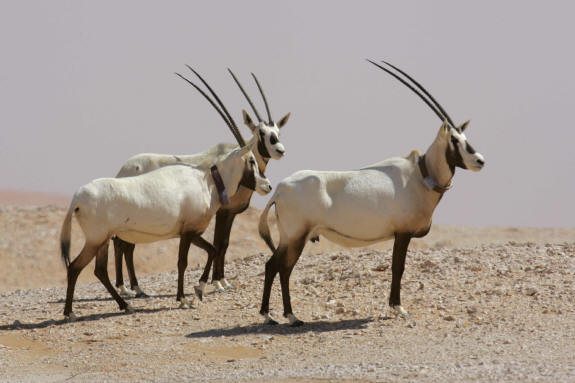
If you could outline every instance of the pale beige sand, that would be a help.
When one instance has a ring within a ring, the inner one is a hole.
[[[323,240],[318,244],[308,245],[291,277],[292,302],[296,315],[308,323],[302,328],[264,327],[258,314],[265,265],[269,252],[257,234],[258,211],[251,210],[238,218],[232,235],[226,272],[237,289],[219,295],[211,292],[194,309],[180,310],[175,300],[177,240],[136,247],[136,264],[142,286],[153,297],[131,300],[138,312],[124,316],[93,276],[93,263],[84,270],[76,292],[74,310],[82,320],[72,323],[62,323],[65,271],[59,257],[58,239],[65,208],[58,206],[26,206],[0,205],[0,381],[221,381],[340,382],[363,381],[549,381],[575,381],[575,311],[572,301],[575,291],[575,229],[433,227],[428,237],[414,241],[408,256],[402,291],[403,304],[411,314],[410,320],[385,318],[390,279],[390,243],[362,249],[345,250]],[[191,294],[206,256],[193,248],[185,289]],[[283,323],[278,279],[272,294],[272,310]],[[73,234],[73,255],[82,246],[82,236],[75,224]],[[110,274],[113,281],[114,271],[110,259]]]

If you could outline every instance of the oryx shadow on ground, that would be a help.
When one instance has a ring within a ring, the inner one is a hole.
[[[367,318],[342,320],[338,321],[319,321],[305,322],[303,326],[297,327],[292,327],[287,324],[270,325],[258,324],[253,324],[246,326],[241,326],[229,328],[224,328],[207,330],[190,333],[185,337],[192,338],[229,337],[254,334],[269,334],[276,335],[301,334],[310,332],[317,333],[365,329],[369,323],[374,322],[372,317]]]

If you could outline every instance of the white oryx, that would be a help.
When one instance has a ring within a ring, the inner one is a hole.
[[[68,284],[64,315],[73,319],[72,306],[73,294],[78,274],[96,256],[95,274],[114,298],[122,310],[130,311],[130,307],[112,286],[107,274],[107,257],[109,240],[113,235],[131,243],[146,243],[180,237],[178,265],[178,284],[177,297],[183,308],[190,307],[184,295],[183,280],[189,247],[192,243],[206,251],[211,259],[216,253],[212,245],[201,237],[210,221],[222,204],[235,195],[241,181],[253,184],[260,194],[266,194],[272,189],[269,181],[261,175],[249,145],[231,151],[209,169],[200,169],[184,164],[166,166],[148,173],[134,177],[97,179],[83,186],[75,193],[62,227],[61,238],[62,257],[67,267]],[[71,217],[75,216],[85,236],[85,244],[78,257],[70,263]]]
[[[197,71],[187,66],[204,84],[215,99],[220,108],[195,84],[180,74],[177,74],[200,92],[220,114],[236,138],[238,145],[220,143],[201,153],[190,155],[155,154],[149,153],[139,154],[129,159],[121,168],[116,177],[129,177],[146,173],[164,166],[180,163],[187,164],[204,169],[208,168],[215,161],[221,158],[239,146],[246,145],[244,140],[234,120],[218,96]],[[285,149],[279,138],[281,129],[288,121],[290,113],[281,118],[277,123],[273,121],[268,103],[262,88],[256,76],[252,73],[254,79],[265,104],[268,121],[262,119],[252,101],[237,78],[229,68],[228,70],[231,75],[250,105],[258,120],[257,126],[246,111],[242,111],[244,123],[248,126],[253,135],[247,145],[251,146],[260,171],[263,176],[269,159],[281,159],[285,153]],[[225,253],[228,247],[230,232],[235,216],[248,208],[253,191],[253,186],[240,184],[240,188],[236,194],[230,198],[228,203],[221,206],[216,215],[216,221],[214,237],[214,244],[215,250],[213,278],[215,287],[219,291],[232,287],[224,277],[224,269]],[[130,296],[130,292],[124,287],[122,268],[122,255],[125,256],[130,281],[131,289],[135,291],[137,297],[146,295],[139,286],[135,273],[133,262],[134,245],[115,236],[114,240],[116,272],[116,286],[121,295]],[[212,258],[208,258],[199,285],[195,290],[198,297],[202,299],[212,262]]]
[[[246,145],[235,124],[227,123],[241,146],[223,151],[205,161],[198,167],[177,161],[141,175],[130,177],[97,179],[82,187],[75,193],[62,227],[61,238],[61,254],[68,270],[68,285],[64,316],[72,317],[72,301],[75,284],[80,271],[96,256],[95,274],[117,301],[121,309],[130,310],[129,306],[120,296],[110,283],[107,271],[108,240],[113,237],[131,244],[153,242],[165,239],[180,237],[178,268],[178,287],[177,298],[182,307],[189,307],[189,303],[184,297],[183,280],[190,243],[207,251],[209,266],[216,255],[216,249],[201,237],[211,219],[222,205],[227,205],[242,186],[263,195],[271,192],[271,185],[259,167],[252,150],[256,149],[258,141],[252,140]],[[79,256],[70,263],[71,218],[75,215],[85,236],[85,244]],[[226,116],[198,86],[186,80],[202,93],[228,123]],[[227,114],[220,100],[210,88],[212,93]]]
[[[405,80],[385,67],[369,61],[389,73],[406,85],[427,103],[443,122],[434,141],[423,155],[414,150],[406,157],[394,157],[358,170],[348,171],[300,171],[286,178],[279,184],[260,217],[259,233],[273,252],[265,267],[265,278],[261,310],[267,324],[277,324],[270,314],[269,307],[270,292],[275,276],[279,271],[284,311],[284,315],[293,327],[304,324],[292,312],[289,290],[289,280],[291,272],[308,240],[316,240],[320,235],[343,246],[364,246],[394,238],[392,262],[392,279],[389,306],[401,316],[407,316],[407,312],[402,308],[400,298],[400,283],[404,269],[406,252],[411,238],[425,236],[430,229],[433,213],[444,192],[449,189],[456,167],[478,171],[484,166],[484,158],[470,146],[464,134],[468,122],[457,127],[437,101],[418,83],[403,71],[387,62],[382,62],[405,76],[420,92]],[[267,218],[271,205],[275,205],[280,240],[277,249],[271,239]]]

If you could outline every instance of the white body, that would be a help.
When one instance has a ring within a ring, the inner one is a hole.
[[[433,211],[439,199],[438,195],[425,188],[418,176],[417,155],[415,151],[406,158],[391,158],[360,170],[352,171],[300,171],[284,179],[278,186],[274,198],[276,202],[276,211],[281,221],[281,237],[290,239],[297,238],[304,232],[309,230],[308,238],[320,235],[343,246],[364,246],[392,238],[395,232],[423,232],[429,228]]]
[[[83,186],[75,193],[62,229],[62,241],[69,241],[71,216],[74,212],[86,238],[86,244],[97,245],[105,243],[110,237],[115,235],[126,241],[133,243],[143,243],[178,237],[182,233],[191,231],[200,234],[206,229],[212,217],[220,206],[219,195],[209,169],[194,168],[188,165],[171,165],[134,177],[97,179]],[[246,167],[252,172],[256,180],[256,190],[264,193],[272,190],[268,180],[260,175],[254,156],[250,151],[250,146],[232,151],[216,163],[229,197],[235,194]]]
[[[211,189],[215,188],[208,173],[185,165],[173,165],[137,177],[97,179],[80,188],[74,198],[73,205],[79,208],[76,217],[86,236],[86,240],[93,243],[101,243],[113,235],[132,243],[147,243],[177,237],[182,233],[192,230],[201,233],[205,230],[211,218],[220,205],[217,196]]]

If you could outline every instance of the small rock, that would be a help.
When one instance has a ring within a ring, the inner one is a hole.
[[[447,321],[453,321],[456,319],[453,316],[449,315],[445,316],[442,318]]]
[[[381,272],[386,271],[389,267],[389,265],[387,264],[381,264],[372,269],[374,271]]]
[[[476,306],[469,306],[471,307],[467,307],[467,313],[471,315],[474,314],[476,314],[478,310]]]

